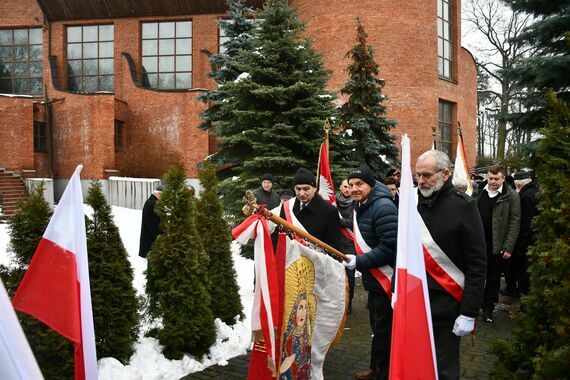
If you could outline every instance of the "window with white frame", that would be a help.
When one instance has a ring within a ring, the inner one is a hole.
[[[69,90],[75,92],[88,92],[107,91],[112,92],[114,89],[114,25],[90,25],[86,26],[67,26],[67,81]]]
[[[453,76],[452,68],[453,70],[453,62],[452,23],[452,0],[437,0],[438,30],[438,76],[451,79]]]
[[[142,23],[142,68],[143,84],[147,87],[158,89],[185,89],[192,88],[192,21],[171,21],[169,22],[148,22]]]
[[[15,94],[41,95],[43,90],[42,80],[43,76],[43,71],[42,28],[20,28],[18,29],[0,29],[0,93]]]

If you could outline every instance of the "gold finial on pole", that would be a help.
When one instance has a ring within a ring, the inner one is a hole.
[[[252,191],[248,189],[245,193],[244,197],[241,199],[243,200],[245,204],[242,209],[242,211],[244,215],[249,216],[255,213],[258,209],[257,200]]]
[[[325,145],[328,153],[329,149],[329,135],[331,128],[328,118],[326,118],[324,123],[323,127],[325,134]]]

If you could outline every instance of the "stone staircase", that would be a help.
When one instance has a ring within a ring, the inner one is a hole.
[[[28,196],[28,193],[23,181],[20,176],[13,173],[2,168],[0,168],[0,222],[6,221],[16,215],[19,210],[17,205],[20,200]]]

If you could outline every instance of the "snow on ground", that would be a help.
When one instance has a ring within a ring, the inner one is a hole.
[[[211,347],[208,355],[198,359],[186,354],[181,360],[167,360],[162,353],[162,348],[157,339],[144,337],[143,334],[148,330],[148,326],[141,326],[141,336],[135,347],[135,352],[126,366],[113,358],[99,358],[99,380],[142,380],[175,379],[182,377],[190,373],[200,371],[211,365],[227,365],[227,361],[233,357],[245,354],[250,347],[251,340],[250,317],[253,300],[253,261],[241,257],[237,252],[237,245],[232,245],[232,252],[245,318],[237,321],[234,326],[228,326],[217,318],[215,322],[217,333],[216,343]],[[129,259],[134,270],[134,285],[140,295],[144,294],[146,260],[138,256],[140,230],[142,211],[113,206],[113,213],[116,224],[119,228],[123,243],[129,255]],[[0,224],[0,264],[8,265],[10,261],[7,251],[9,240],[8,228],[6,224]],[[90,215],[90,210],[86,207],[86,214]]]

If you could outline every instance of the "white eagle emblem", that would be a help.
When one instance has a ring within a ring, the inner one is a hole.
[[[319,178],[319,193],[323,199],[324,199],[332,203],[333,192],[332,188],[328,180],[322,175],[320,175]]]

